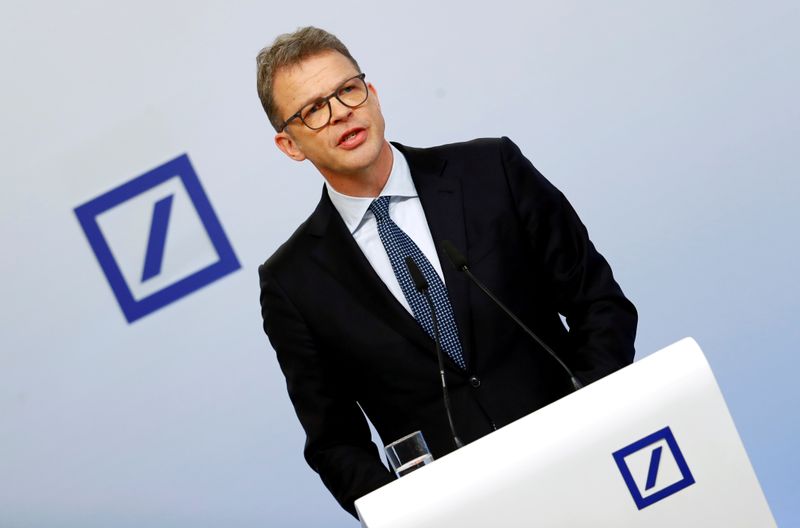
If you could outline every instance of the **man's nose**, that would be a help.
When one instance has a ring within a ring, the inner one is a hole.
[[[340,102],[337,98],[334,97],[329,100],[329,104],[331,105],[331,123],[335,124],[340,121],[345,120],[353,113],[353,109],[347,106]]]

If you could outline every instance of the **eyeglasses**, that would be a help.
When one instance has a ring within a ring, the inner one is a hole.
[[[318,130],[329,124],[332,113],[330,99],[335,98],[346,107],[353,108],[360,106],[368,99],[368,92],[364,72],[345,81],[332,93],[326,97],[320,98],[308,104],[286,120],[280,127],[279,132],[283,131],[293,119],[299,118],[309,129]]]

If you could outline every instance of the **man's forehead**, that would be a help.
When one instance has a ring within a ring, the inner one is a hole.
[[[300,101],[305,102],[309,99],[325,95],[348,77],[357,74],[356,68],[349,59],[337,51],[331,50],[315,54],[305,58],[298,63],[280,68],[274,76],[274,88],[276,95],[280,94],[288,102]]]

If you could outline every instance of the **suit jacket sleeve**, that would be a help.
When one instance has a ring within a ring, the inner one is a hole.
[[[344,509],[356,516],[354,500],[392,481],[394,477],[382,463],[362,412],[339,371],[340,367],[320,347],[296,308],[266,266],[259,267],[261,286],[261,304],[265,330],[276,353],[281,368],[285,376],[289,395],[307,437],[304,454],[308,463],[320,476],[323,482]]]
[[[637,322],[637,312],[633,305],[624,295],[614,278],[609,264],[594,247],[583,224],[565,196],[540,174],[538,170],[524,157],[516,145],[507,138],[501,140],[502,159],[508,184],[520,218],[538,260],[536,268],[545,274],[559,313],[565,316],[569,329],[567,349],[570,355],[564,359],[582,381],[590,383],[632,362]]]

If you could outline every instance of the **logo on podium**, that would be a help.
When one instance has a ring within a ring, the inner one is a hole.
[[[182,298],[240,268],[240,264],[187,155],[183,154],[77,207],[75,213],[124,315],[130,323]]]
[[[672,432],[668,426],[613,453],[613,457],[639,511],[695,483],[694,479]]]

